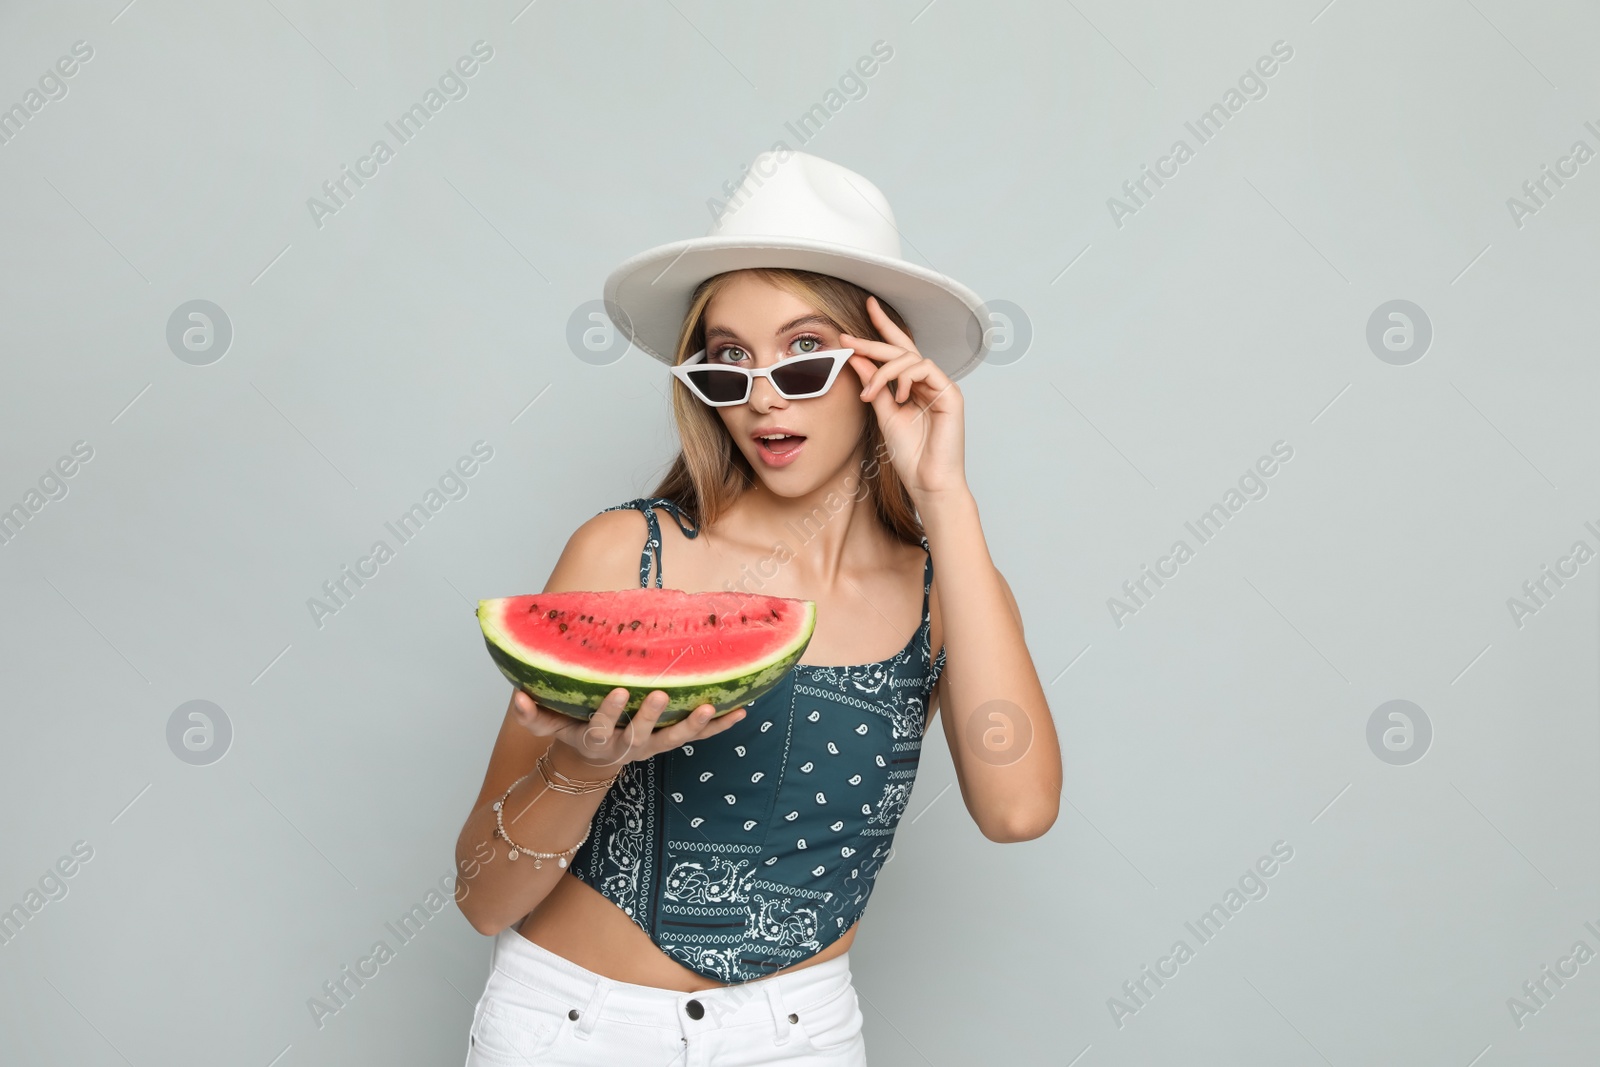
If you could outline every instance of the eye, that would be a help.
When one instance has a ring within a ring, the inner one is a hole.
[[[738,353],[748,358],[748,354],[736,345],[722,345],[707,355],[707,362],[735,362],[728,357],[728,353]]]
[[[791,341],[791,346],[794,355],[804,355],[813,354],[823,350],[823,340],[815,334],[804,334]],[[794,346],[802,346],[797,348]]]

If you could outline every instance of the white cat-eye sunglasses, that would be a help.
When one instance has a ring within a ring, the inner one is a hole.
[[[809,353],[784,359],[769,367],[752,369],[738,366],[705,364],[706,353],[704,348],[683,363],[669,368],[700,400],[710,406],[731,406],[746,402],[750,397],[755,377],[766,377],[777,392],[786,399],[802,399],[824,395],[833,384],[846,360],[854,351],[850,347]]]

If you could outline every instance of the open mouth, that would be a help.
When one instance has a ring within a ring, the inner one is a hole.
[[[765,452],[774,456],[782,456],[792,453],[805,441],[805,437],[801,435],[783,435],[776,437],[764,437],[756,439],[758,446]]]

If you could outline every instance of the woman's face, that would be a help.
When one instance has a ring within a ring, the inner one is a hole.
[[[827,483],[857,458],[855,454],[870,410],[859,394],[864,385],[848,363],[843,366],[829,391],[818,397],[796,400],[784,399],[765,377],[754,380],[750,398],[743,404],[715,408],[738,447],[769,489],[783,496],[801,496]],[[748,368],[770,367],[782,359],[841,347],[839,328],[800,297],[743,272],[730,281],[708,304],[705,312],[706,362]],[[787,439],[772,441],[758,439],[773,433],[787,433]]]

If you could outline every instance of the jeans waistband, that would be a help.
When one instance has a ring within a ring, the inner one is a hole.
[[[527,939],[512,925],[495,936],[491,968],[517,982],[566,1002],[578,1012],[575,1030],[584,1036],[603,1018],[681,1028],[686,1037],[711,1029],[744,1027],[760,1024],[771,1026],[779,1043],[786,1042],[796,1015],[848,989],[853,982],[847,953],[792,971],[742,983],[689,992],[613,980],[581,966]]]

